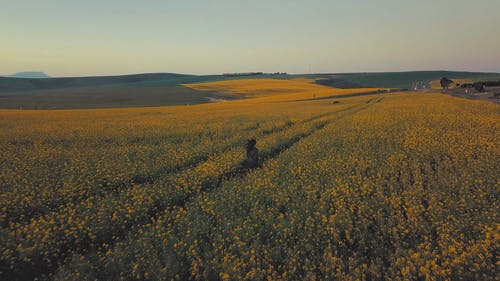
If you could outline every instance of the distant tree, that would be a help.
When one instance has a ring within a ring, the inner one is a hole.
[[[442,79],[441,77],[440,83],[441,87],[445,90],[447,90],[451,84],[452,85],[454,83],[453,81],[445,77],[443,77]]]
[[[479,92],[483,92],[485,91],[485,87],[484,83],[480,82],[477,82],[473,84],[474,89]]]

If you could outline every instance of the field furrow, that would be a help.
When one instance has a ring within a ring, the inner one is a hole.
[[[332,114],[332,112],[327,112],[300,120],[293,121],[287,120],[280,122],[272,121],[265,123],[256,125],[250,124],[241,130],[235,131],[233,135],[223,141],[218,142],[211,146],[209,151],[202,149],[207,146],[204,143],[189,149],[196,152],[181,161],[170,162],[165,166],[158,168],[146,170],[141,170],[135,174],[128,174],[122,177],[112,179],[106,178],[96,178],[82,186],[78,185],[78,192],[68,192],[68,190],[63,188],[53,193],[45,193],[37,194],[29,191],[36,196],[33,200],[25,194],[16,189],[2,194],[2,202],[5,207],[6,211],[1,217],[0,225],[5,228],[11,223],[19,223],[52,212],[69,201],[75,203],[80,202],[88,198],[103,196],[110,192],[114,192],[134,186],[148,183],[150,184],[170,173],[178,172],[198,165],[208,160],[210,155],[222,153],[243,143],[246,138],[251,137],[257,138],[282,131],[297,123],[306,123]],[[349,110],[354,106],[351,106],[341,110]],[[20,204],[19,200],[25,201]],[[81,190],[87,191],[83,194]],[[127,179],[119,180],[124,177]]]
[[[104,196],[111,192],[115,192],[137,185],[152,183],[161,177],[193,167],[209,159],[210,155],[221,153],[242,144],[249,135],[256,137],[264,136],[272,133],[281,131],[293,125],[295,123],[287,119],[287,121],[277,122],[273,121],[256,126],[251,124],[246,126],[243,130],[234,131],[233,135],[223,140],[212,145],[210,150],[204,150],[207,144],[203,143],[188,149],[195,152],[184,159],[180,161],[172,161],[161,167],[148,170],[141,170],[134,174],[128,174],[118,178],[111,179],[107,178],[96,178],[82,186],[78,186],[79,192],[70,193],[67,189],[56,190],[56,193],[44,194],[36,197],[36,200],[30,200],[22,193],[17,190],[13,190],[2,194],[2,200],[5,206],[6,210],[2,217],[1,226],[6,227],[11,223],[20,223],[54,211],[68,202],[78,203],[88,198]],[[15,198],[28,201],[24,204],[20,204]],[[87,190],[83,194],[81,190]]]
[[[454,98],[441,94],[407,92],[297,101],[298,95],[279,92],[277,96],[198,106],[72,111],[2,111],[0,145],[0,196],[0,279],[13,280],[274,280],[426,279],[429,275],[444,280],[494,280],[496,250],[498,243],[499,183],[497,173],[500,157],[498,146],[498,104]],[[260,161],[258,168],[244,168],[245,139],[256,138]],[[248,89],[261,96],[260,89],[249,80]],[[309,91],[302,94],[304,98],[327,95]]]
[[[449,103],[451,99],[439,96],[417,97],[396,96],[372,100],[369,107],[339,117],[266,160],[261,169],[225,177],[220,181],[213,181],[210,192],[198,192],[180,207],[165,210],[153,220],[128,233],[126,239],[83,255],[76,253],[55,273],[54,280],[73,280],[78,278],[156,280],[162,279],[185,280],[202,280],[224,278],[239,280],[260,280],[264,278],[302,280],[312,277],[328,280],[342,279],[351,276],[361,279],[368,273],[381,280],[390,275],[404,279],[407,269],[414,276],[434,275],[454,279],[464,275],[471,279],[481,276],[486,280],[494,280],[498,213],[498,179],[495,174],[500,155],[494,145],[498,127],[493,106]],[[468,105],[479,112],[472,114],[462,113]],[[420,98],[427,104],[415,104],[413,98]]]
[[[156,230],[168,225],[168,228],[175,228],[177,220],[192,208],[196,208],[208,193],[215,192],[223,185],[230,185],[232,181],[244,181],[248,174],[252,174],[259,173],[259,169],[248,170],[236,166],[228,171],[211,177],[207,177],[201,184],[201,191],[187,196],[181,200],[174,206],[156,214],[149,223],[138,226],[129,232],[125,241],[116,241],[112,244],[107,244],[97,250],[91,251],[85,255],[74,253],[69,264],[59,269],[61,272],[71,271],[72,262],[88,264],[97,263],[96,258],[96,252],[102,253],[103,250],[111,259],[123,253],[132,250],[129,248],[138,246],[137,244],[146,239],[149,239],[156,234]],[[374,103],[371,99],[368,103],[363,103],[341,109],[334,113],[340,113],[344,112],[345,114],[337,115],[333,118],[330,118],[331,113],[308,119],[308,121],[315,120],[314,125],[308,130],[290,137],[289,139],[269,148],[265,143],[261,153],[263,169],[266,169],[267,162],[274,161],[283,153],[292,148],[297,144],[302,141],[320,134],[327,126],[334,126],[341,120],[349,117],[367,108]],[[162,235],[163,239],[171,240],[174,237],[168,237],[169,231],[165,229],[165,235]],[[181,278],[187,278],[187,276],[182,276]],[[114,263],[110,259],[109,263]],[[117,243],[116,247],[112,246]]]
[[[229,175],[238,173],[238,166],[242,158],[242,148],[235,148],[223,153],[211,156],[208,160],[178,173],[167,175],[163,178],[159,177],[157,182],[134,185],[117,193],[111,193],[101,197],[92,197],[58,211],[33,219],[27,223],[11,225],[9,229],[2,229],[2,237],[6,238],[4,253],[9,253],[1,258],[4,265],[12,270],[11,275],[31,272],[35,276],[40,272],[46,272],[49,268],[53,268],[63,261],[68,254],[72,252],[80,253],[120,239],[131,229],[146,222],[163,210],[184,204],[187,199],[207,188],[216,185],[220,180]],[[264,159],[272,157],[301,138],[321,128],[325,123],[334,121],[336,112],[334,111],[319,118],[314,117],[306,121],[266,135],[259,139],[259,148]],[[339,112],[348,114],[355,106],[347,109],[339,108]],[[14,269],[13,264],[18,264]],[[22,241],[21,245],[16,241]]]

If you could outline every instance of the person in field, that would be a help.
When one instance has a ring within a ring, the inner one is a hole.
[[[256,143],[256,139],[249,139],[246,144],[246,159],[244,165],[247,168],[253,168],[258,167],[259,163],[258,149],[255,147]]]

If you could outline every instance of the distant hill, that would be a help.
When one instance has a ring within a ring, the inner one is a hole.
[[[37,79],[46,78],[50,78],[50,76],[49,76],[43,72],[29,71],[25,71],[27,72],[19,72],[9,76],[9,77],[18,78],[28,78]]]
[[[43,79],[24,78],[0,77],[0,93],[7,93],[33,91],[45,90],[62,89],[105,87],[133,88],[150,87],[164,87],[177,86],[182,84],[239,79],[266,78],[287,79],[301,77],[304,75],[295,76],[289,75],[266,74],[254,76],[242,76],[230,77],[222,75],[196,75],[169,73],[144,73],[142,74],[119,75],[109,76],[68,77],[49,78]]]
[[[336,88],[364,88],[368,87],[383,88],[411,88],[413,83],[419,81],[425,83],[445,77],[452,79],[462,78],[473,79],[500,79],[500,73],[455,72],[451,71],[416,71],[414,72],[354,73],[296,74],[289,75],[283,74],[265,74],[253,76],[196,75],[169,73],[151,73],[124,75],[79,77],[43,78],[45,79],[34,78],[0,77],[0,108],[44,108],[48,109],[61,108],[88,108],[175,105],[204,103],[217,98],[231,99],[222,92],[215,92],[200,91],[186,88],[181,84],[188,84],[226,80],[263,78],[284,79],[304,78],[317,79],[315,83]]]
[[[426,83],[445,77],[452,79],[463,78],[474,79],[478,78],[483,79],[490,79],[500,77],[500,73],[463,72],[451,71],[414,71],[410,72],[392,72],[370,73],[346,73],[332,74],[329,78],[345,80],[357,85],[360,85],[364,87],[398,88],[411,88],[413,83],[418,81]]]
[[[228,79],[220,75],[209,75],[203,76],[168,73],[146,73],[140,74],[109,76],[75,77],[50,78],[44,79],[0,77],[0,108],[47,109],[101,108],[158,106],[196,104],[211,102],[215,99],[234,99],[230,97],[213,92],[199,91],[182,86],[182,84]]]
[[[176,85],[184,82],[182,78],[197,77],[193,75],[189,75],[166,73],[146,73],[144,74],[121,75],[115,76],[100,76],[78,77],[45,78],[47,79],[26,78],[0,77],[0,93],[26,91],[32,91],[52,89],[74,88],[78,88],[102,86],[124,86],[128,84],[134,84],[148,82],[156,82],[161,84]]]

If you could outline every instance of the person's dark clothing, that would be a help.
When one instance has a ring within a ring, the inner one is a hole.
[[[256,167],[258,166],[259,158],[258,153],[258,149],[254,147],[251,147],[253,148],[247,150],[247,156],[246,163],[247,167],[252,168]]]

